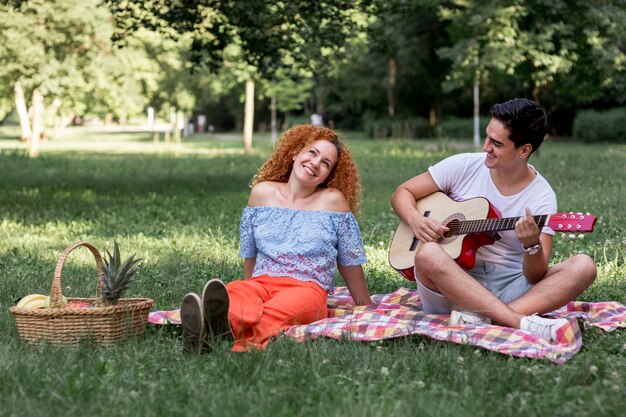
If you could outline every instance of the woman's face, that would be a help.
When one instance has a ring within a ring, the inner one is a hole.
[[[293,171],[297,178],[310,185],[318,186],[324,183],[332,171],[338,159],[338,152],[336,146],[331,142],[324,140],[319,140],[307,146],[297,155],[293,158],[294,162]]]

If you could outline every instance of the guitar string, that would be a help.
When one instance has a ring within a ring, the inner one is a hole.
[[[461,226],[455,230],[454,235],[486,232],[508,230],[514,229],[515,222],[521,217],[511,217],[509,218],[499,218],[461,221],[460,220]],[[537,215],[532,218],[539,227],[543,227],[548,216],[549,215]]]

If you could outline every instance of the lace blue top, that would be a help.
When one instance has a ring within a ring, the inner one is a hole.
[[[247,258],[256,256],[255,266],[252,275],[288,276],[301,281],[313,281],[332,294],[334,289],[334,275],[337,265],[349,266],[360,265],[366,262],[364,247],[360,231],[356,220],[351,212],[335,212],[304,210],[263,206],[244,208],[240,226],[240,256]]]

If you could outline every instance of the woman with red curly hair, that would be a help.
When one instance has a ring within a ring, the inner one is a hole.
[[[224,284],[220,279],[212,279],[205,284],[201,297],[193,292],[183,298],[181,309],[184,349],[188,352],[201,352],[209,350],[211,340],[223,338],[233,341],[232,351],[266,348],[269,339],[295,324],[307,324],[327,317],[326,295],[333,292],[335,269],[339,270],[356,304],[362,305],[371,303],[362,266],[366,261],[361,234],[353,213],[358,211],[361,190],[358,172],[350,154],[334,131],[320,126],[301,125],[290,129],[279,139],[275,151],[259,170],[253,181],[247,207],[243,211],[240,228],[240,256],[244,257],[244,279]]]

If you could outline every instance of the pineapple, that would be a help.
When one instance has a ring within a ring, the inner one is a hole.
[[[136,267],[143,259],[134,259],[134,255],[130,256],[122,263],[118,246],[116,241],[114,241],[113,255],[107,249],[103,267],[103,273],[99,281],[99,286],[100,298],[97,303],[104,306],[116,304],[124,291],[128,288],[133,276],[137,270]]]

